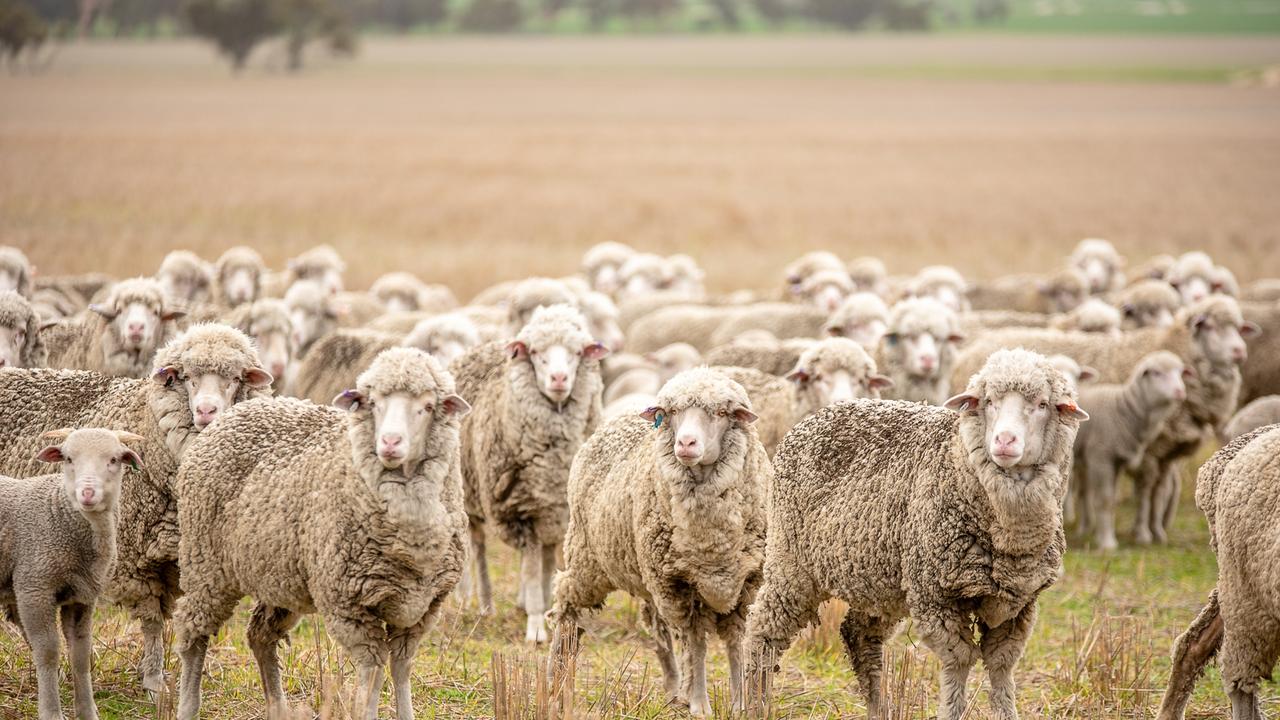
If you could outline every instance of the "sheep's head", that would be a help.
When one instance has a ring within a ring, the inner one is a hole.
[[[208,426],[223,412],[234,404],[259,394],[268,394],[273,378],[261,365],[257,352],[249,338],[242,332],[226,325],[209,323],[195,325],[171,341],[157,353],[152,380],[166,390],[185,396],[193,427],[197,432]]]
[[[1079,306],[1090,293],[1090,286],[1089,281],[1082,272],[1074,268],[1066,268],[1055,273],[1051,276],[1037,284],[1037,291],[1049,299],[1053,312],[1064,313],[1070,311]]]
[[[843,267],[837,270],[820,270],[809,275],[801,284],[799,294],[810,304],[828,313],[834,313],[854,290],[854,286]]]
[[[1195,251],[1182,254],[1169,269],[1165,279],[1178,291],[1185,306],[1204,299],[1213,293],[1215,284],[1220,278],[1217,267],[1206,253]]]
[[[213,270],[205,261],[190,251],[176,250],[167,254],[163,260],[156,275],[167,298],[179,304],[186,304],[196,302],[207,302],[211,297],[211,288],[213,280]]]
[[[33,270],[27,258],[23,252],[14,247],[0,246],[0,291],[13,291],[24,297],[30,298],[31,293],[31,281]]]
[[[582,268],[588,282],[593,289],[612,296],[621,286],[618,272],[621,267],[636,251],[622,243],[607,241],[595,245],[587,250],[582,259]]]
[[[82,512],[91,513],[107,511],[115,507],[120,491],[122,478],[126,468],[141,470],[143,466],[139,454],[124,444],[142,441],[142,437],[134,433],[96,429],[65,429],[46,432],[42,437],[52,442],[37,454],[35,459],[48,463],[61,463],[64,490],[67,496]]]
[[[701,353],[694,347],[686,343],[681,342],[671,344],[657,350],[645,354],[645,359],[654,365],[659,377],[659,382],[663,384],[679,373],[694,367],[702,362]]]
[[[738,383],[718,372],[707,368],[697,368],[680,373],[665,384],[658,393],[656,404],[640,414],[662,433],[659,440],[669,443],[670,452],[682,466],[689,467],[714,465],[725,452],[726,434],[754,422],[758,418],[752,410],[745,389]]]
[[[783,272],[785,286],[788,294],[796,296],[802,295],[805,281],[812,275],[821,271],[845,272],[845,267],[843,261],[833,253],[826,251],[811,251],[804,254],[784,267]]]
[[[140,353],[153,350],[164,335],[163,324],[185,316],[185,311],[167,309],[164,290],[158,281],[147,278],[136,278],[120,281],[114,285],[103,303],[90,304],[90,310],[102,317],[105,322],[104,332],[111,332],[117,345],[124,350]]]
[[[663,288],[668,290],[686,295],[701,295],[705,289],[703,283],[705,275],[703,270],[691,256],[684,254],[676,254],[666,258],[666,266],[663,282]]]
[[[336,302],[330,292],[321,283],[307,280],[294,283],[285,294],[284,302],[288,309],[293,333],[294,343],[299,352],[304,352],[317,340],[333,331],[337,326],[338,319],[345,313],[345,308]]]
[[[415,348],[393,348],[380,353],[356,381],[356,387],[345,391],[333,400],[334,405],[349,412],[352,431],[352,451],[358,466],[362,458],[373,454],[384,469],[390,470],[404,467],[408,476],[431,451],[440,451],[431,442],[436,429],[454,424],[470,411],[470,405],[456,394],[453,378],[433,357]]]
[[[967,310],[968,306],[967,296],[968,284],[960,273],[952,267],[940,265],[926,267],[920,270],[910,283],[910,294],[917,298],[930,298],[939,302],[954,312],[958,313]]]
[[[948,372],[957,345],[964,340],[958,329],[958,319],[954,311],[938,300],[931,298],[912,298],[897,303],[892,310],[888,331],[881,340],[887,352],[897,356],[909,375],[920,378],[931,379],[939,377]]]
[[[1096,294],[1104,292],[1112,288],[1118,283],[1124,263],[1123,259],[1109,241],[1096,238],[1089,238],[1080,241],[1074,250],[1069,260],[1070,266],[1080,271],[1086,280],[1088,294]]]
[[[581,296],[579,305],[588,321],[590,331],[593,337],[612,352],[617,352],[623,349],[624,336],[619,325],[619,313],[617,307],[610,298],[601,293],[593,291],[588,291]]]
[[[1081,332],[1096,333],[1102,333],[1118,335],[1121,328],[1122,319],[1120,311],[1111,305],[1097,298],[1089,298],[1070,311],[1066,317],[1067,327]]]
[[[890,310],[879,296],[869,292],[858,292],[846,298],[840,306],[830,317],[825,327],[826,333],[831,336],[847,338],[866,348],[874,348],[887,331]]]
[[[1220,367],[1243,363],[1247,358],[1248,352],[1245,340],[1257,336],[1262,331],[1255,323],[1244,321],[1237,302],[1229,297],[1217,295],[1208,297],[1181,309],[1175,321],[1184,326],[1191,332],[1196,352],[1212,365]]]
[[[508,319],[508,333],[515,336],[528,323],[538,308],[561,304],[569,305],[577,308],[579,304],[578,298],[564,282],[550,278],[536,277],[523,280],[513,288],[507,301]]]
[[[13,291],[0,291],[0,368],[9,367],[33,367],[43,365],[45,358],[44,347],[39,335],[40,319],[25,297]]]
[[[1194,370],[1186,366],[1176,354],[1166,351],[1159,351],[1145,356],[1135,367],[1128,382],[1138,384],[1141,394],[1153,405],[1164,405],[1185,400],[1187,395],[1185,382],[1195,377]]]
[[[215,266],[217,280],[222,302],[229,306],[234,307],[256,300],[259,295],[264,264],[260,255],[252,249],[244,246],[237,246],[228,250],[220,257]]]
[[[648,253],[635,253],[619,268],[619,282],[621,287],[617,293],[620,299],[627,299],[643,297],[663,288],[667,281],[667,263],[663,257]]]
[[[1087,413],[1080,409],[1066,379],[1045,357],[1031,351],[1017,349],[997,351],[990,356],[980,371],[971,378],[965,392],[947,400],[944,407],[961,413],[962,433],[967,423],[972,430],[975,420],[984,435],[986,456],[996,465],[1005,471],[1017,472],[1035,467],[1051,460],[1059,423],[1077,423],[1088,419]]]
[[[1098,371],[1090,366],[1081,365],[1072,358],[1059,354],[1049,356],[1047,361],[1064,375],[1068,382],[1071,392],[1076,393],[1080,384],[1092,382],[1098,378]]]
[[[343,290],[343,274],[346,268],[345,263],[335,249],[328,245],[320,245],[310,249],[288,262],[287,268],[294,282],[307,281],[316,283],[326,294],[335,295]]]
[[[291,314],[283,301],[275,299],[261,299],[244,306],[232,315],[236,319],[232,323],[252,339],[257,349],[262,366],[279,382],[284,378],[296,350]]]
[[[471,319],[460,313],[447,313],[424,319],[416,324],[414,328],[406,337],[402,344],[407,347],[415,347],[430,354],[446,367],[472,347],[480,343],[479,331]]]
[[[846,269],[854,285],[857,292],[864,292],[879,294],[884,291],[888,274],[886,266],[879,258],[867,256],[854,259],[849,262]]]
[[[812,411],[833,404],[861,398],[878,399],[880,390],[893,386],[893,380],[877,373],[875,362],[860,345],[846,338],[826,338],[802,353],[795,368],[785,377],[798,385],[802,393],[808,394],[812,400],[810,404]]]
[[[594,364],[609,354],[609,350],[594,340],[588,331],[586,321],[576,309],[568,305],[561,304],[536,308],[529,322],[507,346],[513,363],[527,363],[531,365],[539,391],[552,403],[563,404],[572,394],[582,359]]]
[[[1121,326],[1125,330],[1149,327],[1167,327],[1173,325],[1175,314],[1182,304],[1181,295],[1169,284],[1161,280],[1148,279],[1137,282],[1123,291],[1118,299],[1118,304],[1122,315]]]
[[[413,275],[407,272],[392,272],[379,277],[370,288],[370,294],[384,306],[387,312],[412,312],[420,309],[420,300],[425,289],[423,283]]]

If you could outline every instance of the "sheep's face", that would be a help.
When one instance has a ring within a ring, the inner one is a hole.
[[[933,378],[939,376],[941,369],[941,356],[946,339],[941,340],[927,331],[914,334],[892,333],[884,336],[885,341],[891,346],[896,344],[901,346],[906,368],[911,376],[923,378]]]
[[[705,466],[712,465],[718,461],[722,452],[724,435],[735,423],[750,424],[756,420],[756,415],[749,410],[736,404],[728,403],[712,410],[695,404],[669,412],[659,407],[651,407],[641,413],[642,417],[658,426],[668,423],[672,431],[672,451],[677,460],[686,467]]]
[[[1147,367],[1141,373],[1139,382],[1143,385],[1144,395],[1159,404],[1166,404],[1186,400],[1186,390],[1185,381],[1193,377],[1194,373],[1191,369],[1178,365],[1173,367]]]
[[[225,301],[233,307],[242,304],[254,301],[257,292],[258,282],[258,276],[256,270],[250,267],[237,267],[229,270],[224,275],[221,282]]]
[[[344,289],[343,279],[340,271],[331,267],[325,267],[300,265],[293,268],[296,281],[306,281],[315,283],[328,295],[336,295]]]
[[[661,385],[665,383],[677,374],[695,366],[701,362],[700,354],[691,346],[682,343],[667,346],[656,351],[645,354],[645,358],[655,365]]]
[[[1054,312],[1061,313],[1069,312],[1081,304],[1085,297],[1085,289],[1071,284],[1056,283],[1043,285],[1039,291],[1047,297]]]
[[[651,277],[648,273],[636,273],[627,279],[623,290],[626,297],[639,297],[651,294],[661,288],[662,284],[662,280]]]
[[[1049,422],[1056,417],[1046,389],[1030,396],[1018,392],[990,393],[981,398],[970,395],[959,395],[947,401],[946,407],[964,412],[976,408],[984,417],[986,450],[989,457],[996,465],[1006,470],[1033,466],[1042,462]]]
[[[1134,329],[1152,327],[1158,328],[1173,326],[1175,319],[1173,309],[1166,307],[1154,305],[1127,303],[1121,307],[1123,329]]]
[[[299,292],[292,298],[286,297],[290,321],[293,331],[295,346],[300,349],[309,348],[311,344],[332,330],[340,313],[338,308],[325,297],[318,297],[308,292]],[[290,295],[295,294],[291,289]]]
[[[208,278],[189,273],[165,272],[159,276],[158,280],[167,298],[182,303],[208,300]]]
[[[520,340],[516,340],[507,345],[513,359],[526,360],[531,363],[539,390],[547,399],[556,404],[563,404],[572,393],[579,365],[583,358],[598,360],[608,355],[608,349],[598,342],[589,344],[582,348],[571,348],[563,344],[549,343],[542,347],[531,346]]]
[[[161,333],[161,324],[183,316],[184,312],[163,310],[160,302],[139,299],[118,299],[109,305],[91,305],[90,309],[104,318],[108,324],[108,330],[114,333],[121,347],[131,351],[140,351],[152,348],[156,345]]]
[[[93,429],[73,431],[61,430],[46,433],[45,437],[61,443],[44,448],[38,454],[36,459],[50,463],[61,463],[64,487],[67,496],[82,512],[93,513],[105,511],[114,507],[119,496],[122,477],[126,467],[141,469],[142,463],[138,454],[123,445],[124,440],[141,441],[142,437],[129,433]]]
[[[1239,326],[1218,321],[1206,315],[1192,316],[1189,321],[1197,342],[1205,357],[1214,365],[1241,364],[1247,359],[1248,352],[1245,339],[1253,337],[1260,333],[1258,326],[1250,322],[1246,322]]]
[[[1075,266],[1084,276],[1088,283],[1088,291],[1092,294],[1097,294],[1108,290],[1112,284],[1112,279],[1117,269],[1108,259],[1098,255],[1087,255],[1078,259]]]
[[[6,327],[0,326],[0,368],[9,367],[23,367],[22,356],[27,340],[27,328],[25,324],[19,327]]]
[[[962,312],[964,309],[964,297],[961,289],[949,284],[937,284],[928,288],[918,296],[922,297],[933,298],[954,312]]]
[[[405,292],[387,292],[380,299],[388,312],[408,312],[415,311],[419,309],[417,298],[414,294]]]
[[[802,363],[785,376],[802,390],[812,394],[815,407],[821,407],[862,398],[878,399],[880,390],[892,386],[893,382],[890,378],[880,375],[857,371],[832,363],[820,363],[808,365]]]
[[[887,323],[881,318],[872,318],[861,321],[851,321],[829,327],[827,333],[834,337],[845,337],[857,343],[865,348],[874,348],[880,341],[887,331]]]
[[[221,413],[232,406],[242,385],[258,388],[267,388],[273,381],[271,374],[258,367],[247,367],[238,377],[227,377],[215,372],[204,372],[185,374],[179,366],[167,366],[156,369],[151,380],[171,390],[180,389],[186,394],[194,428],[198,432],[210,425]]]
[[[24,274],[20,269],[8,267],[0,268],[0,292],[9,291],[18,291]]]
[[[1208,297],[1214,288],[1210,278],[1200,275],[1193,275],[1172,282],[1173,287],[1179,292],[1184,305],[1193,303]]]
[[[618,274],[619,266],[613,263],[605,263],[597,267],[593,275],[590,279],[592,289],[607,295],[613,295],[620,287],[620,279]]]
[[[376,390],[366,395],[355,389],[346,391],[334,399],[334,406],[350,411],[367,410],[373,425],[374,453],[384,468],[390,470],[406,465],[414,466],[425,457],[427,439],[436,421],[437,401],[444,414],[462,416],[470,411],[470,406],[457,395],[450,394],[439,400],[436,392],[430,390],[418,396],[406,391],[384,393]]]
[[[291,360],[291,352],[290,335],[283,330],[277,329],[253,334],[252,338],[258,351],[259,357],[263,365],[274,378],[279,379],[284,378]]]
[[[811,304],[829,313],[836,311],[847,297],[846,289],[835,283],[824,283],[811,291],[809,298]]]

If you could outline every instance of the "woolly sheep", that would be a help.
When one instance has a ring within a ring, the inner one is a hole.
[[[627,330],[628,348],[633,352],[648,352],[676,342],[684,342],[691,345],[702,353],[714,346],[711,337],[726,320],[741,311],[740,309],[693,304],[677,304],[661,307],[638,319]]]
[[[0,291],[13,291],[26,298],[31,298],[33,290],[33,269],[26,255],[17,248],[9,246],[0,246]]]
[[[936,265],[923,268],[909,281],[908,288],[909,297],[924,298],[932,298],[942,303],[953,311],[959,313],[971,309],[969,297],[969,285],[957,270],[949,266]]]
[[[686,254],[676,254],[666,257],[666,270],[663,289],[692,296],[701,296],[705,291],[703,283],[705,276],[705,272],[692,257]]]
[[[818,342],[809,338],[792,338],[770,344],[758,344],[738,342],[720,346],[709,351],[704,358],[707,365],[752,368],[772,375],[781,376],[785,375],[795,368],[801,354]]]
[[[1065,314],[1054,317],[1049,326],[1061,330],[1116,335],[1120,334],[1122,318],[1120,310],[1097,298],[1089,298]]]
[[[1072,491],[1080,508],[1080,532],[1093,532],[1095,545],[1103,551],[1118,548],[1114,526],[1116,474],[1123,468],[1136,473],[1148,445],[1159,435],[1165,422],[1175,413],[1186,396],[1184,376],[1192,373],[1178,356],[1168,351],[1159,351],[1143,358],[1135,367],[1125,383],[1095,385],[1082,389],[1079,394],[1080,405],[1092,418],[1078,432],[1074,447]]]
[[[511,291],[506,304],[507,310],[507,323],[506,332],[508,337],[514,337],[530,320],[537,308],[561,304],[579,307],[578,297],[563,281],[542,277],[534,277],[519,282]]]
[[[463,314],[456,312],[450,312],[423,319],[417,323],[402,341],[402,346],[418,348],[430,354],[446,367],[455,359],[481,342],[478,330],[473,322]]]
[[[821,271],[828,271],[848,274],[844,263],[833,253],[826,251],[810,251],[797,258],[783,268],[783,287],[780,299],[792,299],[801,294],[804,282],[812,275]]]
[[[824,326],[824,331],[828,336],[846,337],[869,349],[875,348],[887,329],[889,317],[889,309],[882,299],[874,293],[862,291],[848,296],[828,318]]]
[[[1147,279],[1151,279],[1164,281],[1170,269],[1178,259],[1168,254],[1158,254],[1143,262],[1129,274],[1129,285]]]
[[[1276,458],[1280,456],[1280,427],[1268,426],[1243,435],[1215,453],[1199,470],[1195,502],[1208,518],[1212,546],[1218,558],[1218,581],[1206,605],[1175,643],[1169,682],[1158,715],[1158,720],[1181,720],[1196,682],[1212,657],[1217,653],[1224,688],[1232,704],[1232,717],[1238,720],[1262,720],[1258,694],[1260,682],[1270,677],[1280,651],[1280,637],[1275,620],[1280,611],[1275,591],[1280,560],[1274,540],[1280,479]]]
[[[264,298],[240,304],[221,318],[220,322],[239,330],[253,340],[263,367],[272,375],[277,389],[287,386],[294,369],[292,361],[296,353],[295,336],[288,306],[280,299]]]
[[[592,336],[612,352],[620,352],[624,343],[624,337],[619,325],[619,311],[611,299],[603,293],[589,290],[577,294],[577,305],[587,320]]]
[[[401,345],[401,336],[369,330],[343,328],[328,334],[313,344],[312,348],[299,363],[294,380],[290,385],[290,394],[298,398],[309,399],[318,404],[327,404],[339,393],[354,386],[356,378],[367,368],[381,352]]]
[[[20,628],[32,651],[37,675],[39,719],[63,720],[58,690],[59,658],[58,615],[68,644],[77,717],[81,720],[97,719],[91,680],[93,610],[115,558],[117,509],[125,467],[141,468],[141,458],[123,443],[144,439],[130,433],[98,429],[52,430],[41,437],[54,442],[35,457],[43,463],[61,463],[61,472],[25,479],[0,478],[0,605]]]
[[[26,298],[14,291],[0,291],[0,368],[10,367],[27,368],[45,366],[47,359],[47,355],[40,331],[41,319]]]
[[[145,376],[152,368],[151,361],[156,349],[164,344],[173,332],[173,321],[186,314],[169,306],[159,282],[148,278],[136,278],[118,282],[110,290],[103,301],[90,306],[91,311],[76,319],[64,320],[42,331],[50,367],[91,370],[107,375],[137,378]]]
[[[623,395],[636,394],[656,395],[660,388],[675,375],[701,363],[701,354],[693,347],[685,343],[675,343],[642,356],[643,364],[631,368],[613,378],[605,381],[605,391],[602,402],[607,405]]]
[[[1076,308],[1089,294],[1089,282],[1082,273],[1074,268],[1063,268],[1047,276],[1031,275],[1015,275],[1005,276],[973,288],[967,297],[974,310],[1009,310],[1038,313],[1064,313]]]
[[[1193,251],[1180,255],[1169,269],[1166,278],[1169,284],[1177,290],[1181,296],[1184,304],[1189,304],[1200,300],[1217,291],[1218,277],[1217,267],[1205,252]]]
[[[1242,381],[1239,399],[1240,404],[1246,404],[1260,397],[1271,394],[1280,394],[1280,302],[1265,303],[1246,303],[1241,306],[1243,317],[1258,327],[1259,332],[1245,338],[1248,348],[1248,357],[1242,367]]]
[[[594,429],[602,412],[599,362],[609,351],[591,337],[581,313],[566,304],[536,309],[529,322],[510,343],[493,342],[473,349],[452,364],[460,392],[476,410],[462,421],[462,467],[481,611],[492,612],[491,591],[485,554],[485,525],[491,525],[501,540],[522,552],[520,599],[527,614],[526,641],[545,642],[545,610],[550,601],[550,584],[568,513],[565,492],[570,463],[582,442]]]
[[[381,275],[370,288],[369,294],[379,301],[387,312],[409,312],[421,309],[421,299],[427,289],[425,284],[410,272],[398,271]]]
[[[591,287],[596,291],[612,296],[622,287],[619,272],[623,264],[635,254],[635,250],[624,244],[610,241],[596,244],[585,252],[582,259],[582,271]]]
[[[797,291],[797,298],[829,313],[835,312],[847,297],[854,292],[854,286],[843,267],[838,270],[822,270],[812,273],[802,282]]]
[[[212,287],[214,280],[214,271],[210,264],[191,251],[176,250],[168,253],[163,259],[155,276],[163,289],[167,299],[178,306],[185,307],[193,304],[210,302],[213,298]]]
[[[1080,385],[1094,381],[1098,375],[1096,369],[1081,364],[1066,355],[1056,354],[1047,357],[1048,361],[1065,376],[1073,391],[1077,391]]]
[[[235,246],[224,252],[214,264],[214,301],[226,307],[234,308],[244,304],[253,302],[261,297],[263,277],[266,272],[265,263],[257,251],[245,246]]]
[[[658,290],[644,294],[618,298],[617,305],[619,312],[619,326],[625,334],[629,335],[631,327],[639,320],[656,311],[667,307],[679,305],[712,305],[702,294],[691,294],[668,290]]]
[[[337,294],[343,290],[343,274],[346,269],[346,263],[331,245],[319,245],[308,250],[287,262],[287,279],[289,287],[300,281],[310,281],[318,283],[323,290],[330,294]]]
[[[1096,295],[1118,290],[1124,286],[1125,278],[1123,272],[1124,260],[1109,241],[1096,238],[1085,238],[1077,244],[1068,260],[1068,264],[1082,273],[1087,282],[1087,291],[1091,294]]]
[[[41,276],[34,279],[30,296],[33,307],[46,322],[75,315],[89,306],[90,299],[102,293],[104,289],[115,282],[112,278],[102,273],[88,273],[76,275]]]
[[[344,307],[334,302],[334,294],[328,293],[320,283],[311,281],[300,281],[290,286],[284,297],[284,302],[289,311],[290,321],[293,331],[297,359],[303,359],[316,341],[337,329]]]
[[[611,590],[623,590],[642,601],[642,616],[654,640],[668,695],[679,698],[696,717],[711,712],[705,673],[706,635],[714,630],[725,644],[730,670],[731,701],[741,707],[742,632],[746,610],[759,583],[766,534],[765,503],[772,476],[770,461],[751,424],[756,418],[744,388],[713,369],[699,368],[679,373],[662,388],[655,405],[641,414],[618,418],[607,423],[584,444],[574,461],[569,482],[570,523],[565,539],[565,570],[556,578],[554,615],[558,639],[551,646],[563,663],[564,635],[576,634],[579,615],[601,608]],[[678,662],[674,652],[673,635],[682,642]]]
[[[618,272],[619,288],[615,295],[620,303],[643,297],[662,289],[666,283],[669,270],[668,264],[663,257],[649,253],[635,253],[624,262]]]
[[[713,347],[729,343],[744,332],[756,329],[767,330],[780,340],[799,337],[814,338],[820,335],[828,320],[828,312],[821,308],[787,303],[760,303],[746,306],[722,308],[724,320],[710,335],[709,344]]]
[[[42,448],[40,432],[59,427],[101,427],[132,430],[146,439],[134,446],[147,460],[141,477],[123,486],[119,504],[118,555],[105,596],[123,606],[133,618],[143,621],[144,649],[141,670],[144,688],[157,693],[164,688],[162,630],[179,591],[177,581],[177,531],[172,480],[186,445],[227,408],[246,399],[268,394],[272,377],[262,369],[250,339],[230,327],[210,324],[193,326],[156,353],[154,373],[147,379],[112,378],[89,372],[42,370],[10,370],[0,373],[0,473],[12,476],[34,475],[41,470],[31,458]]]
[[[1039,354],[1017,350],[995,353],[964,390],[940,408],[914,403],[860,400],[828,407],[798,424],[779,447],[769,510],[764,579],[747,620],[748,687],[764,689],[760,673],[775,654],[779,657],[802,627],[816,619],[818,604],[834,596],[850,604],[840,631],[872,718],[879,717],[882,646],[905,616],[912,617],[915,632],[942,662],[939,720],[958,720],[966,709],[965,684],[972,664],[982,658],[990,680],[990,699],[997,718],[1016,718],[1013,670],[1035,623],[1037,595],[1060,578],[1065,547],[1061,513],[1075,433],[1087,414],[1079,409],[1064,377]]]
[[[851,280],[853,281],[856,292],[869,292],[883,297],[888,291],[887,281],[888,273],[885,265],[879,258],[867,256],[853,259],[849,262],[846,268]]]
[[[1182,298],[1176,290],[1163,280],[1141,280],[1118,292],[1115,303],[1122,313],[1122,330],[1129,330],[1147,327],[1165,327],[1172,324],[1174,315],[1182,304]]]
[[[876,364],[894,383],[885,392],[886,398],[940,405],[949,396],[951,369],[957,354],[956,346],[963,341],[956,314],[941,302],[931,298],[911,298],[897,303],[892,309],[888,328],[876,352]]]
[[[1280,395],[1268,395],[1256,399],[1243,406],[1230,420],[1219,435],[1225,445],[1236,438],[1270,424],[1280,423]]]
[[[375,718],[384,667],[390,659],[398,719],[414,718],[409,680],[410,667],[419,643],[456,584],[464,564],[466,523],[459,468],[459,420],[468,410],[447,371],[420,349],[396,348],[380,354],[352,388],[333,399],[337,409],[291,399],[265,399],[241,404],[191,443],[177,478],[182,596],[175,611],[175,642],[182,664],[178,718],[190,720],[199,714],[201,673],[210,637],[229,619],[242,595],[257,601],[247,632],[260,672],[269,717],[281,717],[287,709],[275,648],[304,613],[316,612],[357,666],[356,716]]]
[[[1280,278],[1266,278],[1255,281],[1244,288],[1240,296],[1241,300],[1249,302],[1275,302],[1280,301]]]

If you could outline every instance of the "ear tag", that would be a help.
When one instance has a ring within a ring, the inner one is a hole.
[[[655,415],[654,423],[653,427],[656,429],[662,425],[664,418],[664,414],[661,412],[657,412]]]

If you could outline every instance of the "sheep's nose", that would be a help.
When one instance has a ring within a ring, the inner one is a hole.
[[[935,357],[931,355],[920,356],[920,365],[925,370],[932,370],[937,362]]]
[[[677,454],[683,456],[688,456],[696,452],[699,442],[697,437],[691,436],[679,436],[677,439]]]
[[[1007,431],[998,433],[995,439],[998,447],[1006,447],[1014,445],[1018,439],[1015,433]]]
[[[275,378],[280,378],[284,376],[285,372],[285,364],[282,362],[273,362],[270,367],[270,371],[274,379]]]
[[[215,405],[202,403],[196,406],[196,415],[198,420],[205,420],[210,419],[217,414],[218,409]]]
[[[1237,346],[1232,349],[1232,359],[1236,362],[1244,362],[1247,358],[1247,349],[1243,346]]]
[[[398,433],[386,433],[381,436],[381,443],[388,449],[393,449],[399,446],[403,441],[403,436]]]
[[[556,372],[550,374],[550,381],[554,387],[562,387],[567,383],[568,375],[564,372]]]

